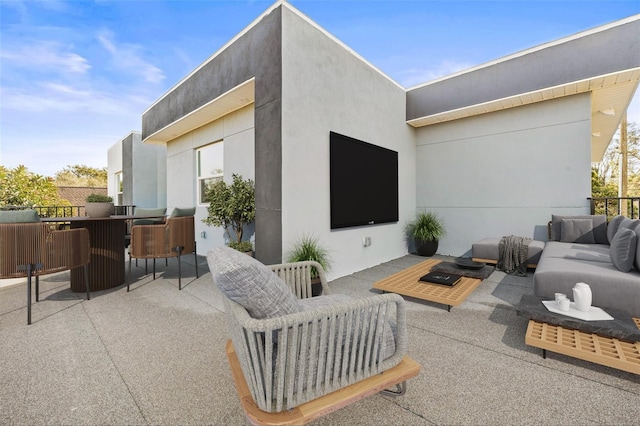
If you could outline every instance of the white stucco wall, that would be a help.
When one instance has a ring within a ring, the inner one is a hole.
[[[498,237],[511,234],[546,240],[546,225],[552,214],[589,214],[590,176],[591,129],[590,94],[582,94],[417,129],[417,207],[437,211],[445,219],[447,234],[440,242],[438,253],[458,256],[470,253],[472,243],[486,237]]]
[[[117,192],[115,175],[123,171],[123,163],[122,140],[120,140],[108,148],[107,157],[108,157],[107,166],[107,192],[109,196],[113,197],[113,199],[117,204]]]
[[[137,207],[148,208],[166,207],[166,147],[162,145],[143,144],[141,140],[141,134],[138,132],[133,133],[132,150],[132,158],[133,186],[132,201]]]
[[[328,277],[335,278],[405,255],[407,250],[402,230],[404,224],[415,213],[415,145],[412,129],[405,122],[405,93],[403,89],[379,73],[342,46],[287,8],[283,8],[282,185],[282,216],[283,260],[297,239],[306,234],[316,236],[330,252],[333,262]],[[335,132],[397,151],[399,155],[399,222],[330,231],[329,159],[329,131]],[[371,237],[371,246],[363,248],[363,237]]]
[[[224,181],[231,182],[232,173],[239,173],[245,178],[255,179],[254,138],[254,108],[252,104],[196,129],[167,143],[167,215],[176,207],[191,207],[196,206],[195,227],[198,254],[205,255],[211,249],[225,244],[223,229],[207,226],[201,220],[207,216],[206,206],[198,205],[196,165],[196,149],[220,140],[224,140]],[[202,237],[201,232],[206,231],[206,237]]]

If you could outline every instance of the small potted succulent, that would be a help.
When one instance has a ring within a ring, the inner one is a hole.
[[[108,217],[114,213],[114,207],[113,198],[109,196],[103,194],[99,194],[91,193],[86,199],[85,212],[87,216],[92,217]]]

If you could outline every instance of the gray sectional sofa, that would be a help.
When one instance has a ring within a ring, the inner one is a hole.
[[[607,226],[606,216],[563,216],[553,215],[550,227],[550,237],[543,250],[534,275],[534,293],[538,296],[552,300],[556,292],[566,293],[572,300],[572,287],[579,282],[585,282],[591,287],[594,306],[615,308],[629,312],[633,316],[640,318],[640,220],[633,220],[619,216],[612,218]]]

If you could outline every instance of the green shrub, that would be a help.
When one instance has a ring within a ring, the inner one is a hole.
[[[442,219],[441,219],[437,213],[429,211],[417,213],[415,220],[408,223],[405,227],[405,231],[409,237],[413,238],[420,241],[433,241],[438,240],[445,235],[445,231]]]
[[[322,246],[317,237],[308,235],[304,235],[298,239],[289,252],[287,259],[288,262],[311,261],[316,261],[322,266],[325,271],[329,271],[331,260],[328,250]],[[312,270],[312,276],[317,278],[317,272]]]
[[[113,202],[113,198],[110,196],[102,194],[97,194],[93,193],[86,197],[86,202],[92,203],[104,203]]]

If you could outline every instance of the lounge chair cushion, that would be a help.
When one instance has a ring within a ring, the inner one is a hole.
[[[179,217],[190,216],[194,216],[196,208],[195,207],[185,208],[181,208],[175,207],[177,208],[174,208],[170,216],[171,217]]]
[[[620,226],[620,225],[625,218],[624,216],[619,215],[614,217],[609,221],[607,228],[607,236],[609,243],[610,244],[611,244],[616,233]]]
[[[272,318],[299,312],[300,308],[295,297],[286,284],[266,266],[252,257],[223,245],[208,252],[208,261],[211,271],[213,280],[223,293],[230,299],[243,306],[252,318],[259,319]]]
[[[164,223],[164,217],[166,214],[166,208],[135,208],[134,212],[134,216],[160,216],[156,218],[134,219],[132,225],[149,225],[160,224]]]
[[[4,211],[0,211],[0,223],[28,223],[39,222],[41,221],[36,210],[30,209],[26,210]]]

